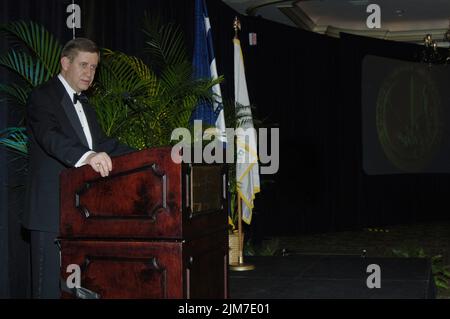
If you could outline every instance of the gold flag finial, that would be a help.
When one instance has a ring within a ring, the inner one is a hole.
[[[240,21],[236,15],[235,18],[233,22],[233,28],[235,32],[235,37],[237,40],[238,36],[238,31],[242,30],[241,29],[241,25]]]

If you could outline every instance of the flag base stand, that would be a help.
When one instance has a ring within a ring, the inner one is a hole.
[[[241,257],[239,259],[239,263],[229,265],[230,270],[235,271],[247,271],[254,270],[255,268],[254,264],[244,263],[242,254]]]
[[[239,192],[237,197],[238,209],[238,242],[239,252],[238,263],[232,263],[229,265],[229,269],[233,271],[247,271],[254,270],[255,266],[251,264],[247,263],[244,263],[243,242],[242,221],[242,217],[241,198]]]
[[[229,265],[230,270],[233,271],[248,271],[256,269],[254,268],[256,267],[252,264],[246,263],[240,263],[238,264],[233,264]]]

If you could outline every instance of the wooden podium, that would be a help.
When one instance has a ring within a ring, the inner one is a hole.
[[[226,298],[228,289],[228,256],[226,170],[225,165],[213,164],[176,164],[171,158],[171,148],[152,148],[113,158],[113,169],[108,177],[103,178],[88,166],[64,170],[60,178],[60,225],[61,273],[62,283],[71,273],[68,269],[77,264],[81,272],[81,287],[95,293],[100,298]],[[74,298],[72,294],[62,291],[62,298]]]

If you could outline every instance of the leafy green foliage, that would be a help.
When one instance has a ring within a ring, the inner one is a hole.
[[[9,68],[17,72],[31,87],[35,87],[47,79],[44,66],[39,60],[34,60],[32,56],[28,55],[27,53],[21,52],[11,51],[9,54],[0,58],[0,64]]]
[[[103,51],[102,61],[91,102],[96,109],[100,124],[108,135],[116,136],[123,142],[138,149],[172,144],[171,133],[176,128],[189,128],[189,122],[191,114],[200,99],[213,99],[211,87],[222,80],[197,80],[192,77],[192,67],[187,55],[182,35],[178,26],[173,23],[162,24],[159,18],[147,18],[144,23],[144,32],[146,36],[146,46],[145,50],[151,63],[147,65],[139,58],[108,50]]]
[[[95,83],[91,91],[90,101],[96,110],[100,124],[107,135],[116,137],[124,143],[139,149],[170,144],[171,131],[178,127],[189,127],[189,118],[199,99],[212,99],[212,86],[223,80],[193,80],[192,75],[192,67],[187,54],[180,27],[173,23],[163,24],[157,16],[145,20],[143,32],[146,36],[146,47],[145,52],[149,54],[150,66],[139,58],[106,49],[102,50],[102,56]],[[27,98],[33,88],[47,81],[59,72],[62,46],[58,42],[44,27],[32,22],[17,21],[0,27],[0,32],[8,37],[12,46],[8,53],[0,57],[0,65],[9,69],[19,78],[19,83],[0,84],[0,93],[7,101],[25,108]],[[17,139],[25,136],[25,130],[21,128],[11,128],[2,133],[0,143],[12,150],[26,154],[26,147]]]
[[[20,86],[14,83],[12,83],[8,85],[0,84],[0,92],[6,97],[2,99],[0,99],[0,101],[5,100],[10,101],[17,104],[17,105],[25,107],[27,101],[28,95],[28,94],[27,90]]]
[[[432,269],[433,276],[437,287],[445,290],[449,290],[450,288],[449,284],[450,280],[450,265],[443,265],[443,256],[439,254],[431,257]],[[423,248],[418,248],[416,249],[392,249],[393,254],[399,257],[403,257],[408,258],[412,257],[423,258],[428,258],[428,257]]]
[[[260,245],[254,245],[250,240],[245,243],[244,248],[245,255],[250,256],[272,256],[280,254],[280,241],[277,237],[272,239],[263,241]]]
[[[34,60],[39,62],[44,70],[45,76],[43,82],[47,81],[52,76],[56,75],[59,71],[59,63],[62,46],[51,33],[50,33],[42,26],[30,21],[31,22],[18,21],[0,27],[0,32],[6,33],[20,42],[17,42],[29,50],[24,50],[28,55],[33,57]]]
[[[20,79],[18,83],[0,84],[0,95],[7,101],[15,106],[25,108],[26,104],[27,98],[33,88],[47,81],[53,76],[57,74],[59,67],[60,54],[62,49],[57,40],[42,26],[40,26],[33,22],[19,21],[0,26],[0,33],[8,38],[10,43],[14,44],[8,52],[0,57],[0,65],[8,69]],[[3,145],[14,152],[23,156],[27,156],[25,128],[21,127],[11,127],[1,132],[0,145]]]
[[[27,153],[27,136],[25,132],[25,128],[21,127],[11,127],[4,130],[0,131],[0,144],[4,145],[14,152],[24,157]]]
[[[179,26],[172,22],[164,23],[161,21],[160,17],[155,15],[149,17],[146,13],[145,15],[143,32],[146,37],[146,46],[145,51],[151,57],[150,64],[153,70],[159,74],[170,66],[183,64],[189,60],[186,50],[182,32]]]

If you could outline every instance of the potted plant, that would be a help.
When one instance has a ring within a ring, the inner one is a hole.
[[[100,124],[107,135],[116,137],[124,143],[139,149],[153,146],[170,145],[171,131],[177,127],[189,127],[190,114],[200,98],[212,99],[211,87],[222,80],[193,80],[192,75],[192,67],[188,57],[179,26],[173,23],[162,24],[157,17],[146,17],[143,30],[146,36],[146,52],[153,64],[149,65],[139,58],[106,49],[102,49],[102,57],[95,83],[89,92],[90,102],[96,110]],[[15,105],[25,109],[27,98],[33,88],[47,81],[59,72],[59,63],[62,46],[44,27],[32,22],[17,21],[2,26],[0,30],[19,45],[0,58],[0,65],[12,71],[18,78],[17,82],[8,84],[0,84],[0,94]],[[22,119],[17,127],[8,128],[0,133],[0,143],[10,150],[18,152],[23,156],[27,156],[25,127]]]
[[[96,82],[93,87],[92,102],[97,111],[99,121],[106,133],[116,137],[123,142],[138,149],[172,144],[171,133],[175,128],[183,127],[190,128],[190,119],[192,112],[200,99],[212,99],[211,87],[222,80],[198,79],[193,78],[192,64],[189,59],[183,39],[183,34],[179,26],[171,22],[163,24],[157,16],[146,17],[144,21],[145,46],[144,51],[151,62],[148,66],[142,59],[117,52],[103,50],[102,64]]]
[[[15,45],[14,49],[10,49],[8,53],[0,57],[0,65],[14,73],[17,79],[15,82],[6,84],[0,82],[0,97],[7,101],[19,109],[25,109],[28,96],[33,88],[47,81],[58,73],[59,69],[59,63],[62,47],[56,39],[44,27],[32,22],[19,21],[0,26],[0,34],[4,35],[12,40]],[[20,120],[17,127],[10,127],[0,132],[0,145],[4,145],[10,150],[23,157],[27,157],[27,150],[26,146],[27,138],[23,124],[23,120]]]

